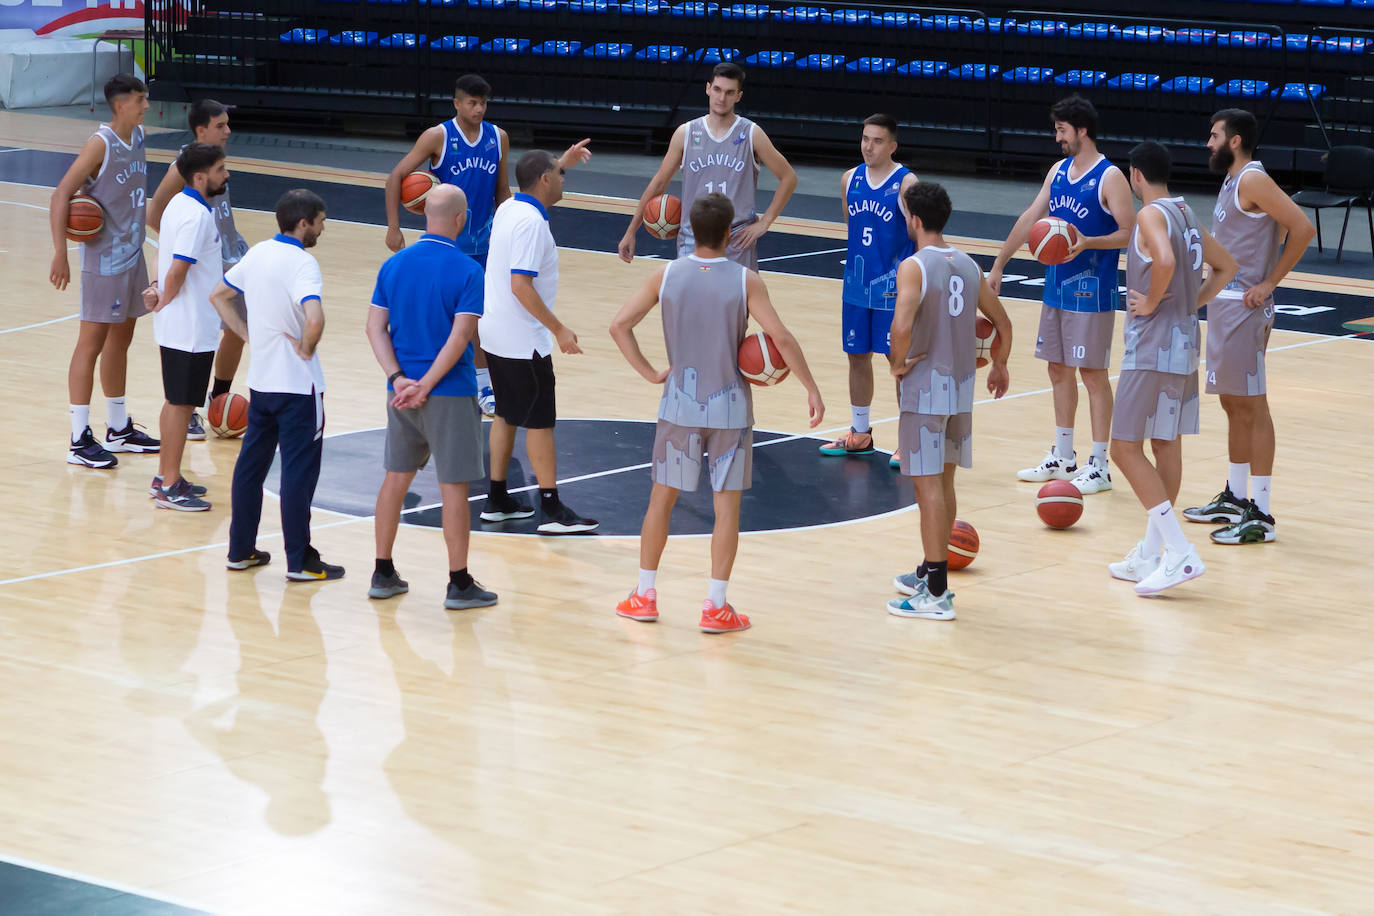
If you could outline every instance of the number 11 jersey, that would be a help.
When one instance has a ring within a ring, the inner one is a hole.
[[[710,193],[720,193],[729,198],[734,206],[734,218],[731,225],[732,232],[756,220],[756,195],[759,169],[752,146],[754,123],[740,115],[721,139],[711,134],[704,116],[687,123],[682,166],[682,224],[677,238],[679,258],[695,251],[689,216],[693,201]],[[742,252],[732,246],[727,252],[727,258],[750,268],[756,268],[756,251]]]

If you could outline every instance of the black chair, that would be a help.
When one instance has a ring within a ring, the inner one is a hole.
[[[1372,243],[1374,243],[1374,214],[1370,211],[1374,203],[1374,148],[1354,145],[1332,147],[1327,154],[1324,175],[1325,190],[1301,190],[1291,196],[1295,203],[1314,210],[1319,253],[1322,249],[1320,211],[1325,208],[1345,206],[1345,212],[1336,261],[1340,263],[1351,207],[1357,204],[1365,207],[1369,223]]]

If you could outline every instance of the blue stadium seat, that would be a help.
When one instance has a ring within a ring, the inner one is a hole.
[[[971,31],[978,33],[985,33],[1000,34],[1006,25],[1015,23],[1015,20],[1006,20],[996,17],[991,17],[986,19],[976,19],[972,21],[972,26]]]
[[[516,38],[496,38],[484,42],[478,47],[481,52],[490,54],[511,55],[521,54],[529,50],[531,43],[530,39]]]
[[[427,40],[427,36],[423,34],[409,33],[395,33],[379,40],[378,45],[385,48],[414,49],[424,44]]]
[[[1345,6],[1347,0],[1299,0],[1300,4],[1309,5],[1329,6],[1338,7]]]
[[[532,46],[530,50],[532,54],[539,56],[562,57],[575,57],[579,55],[583,43],[579,41],[547,40],[541,43]]]
[[[605,14],[616,11],[618,4],[604,0],[569,0],[567,6],[568,12],[582,14]]]
[[[1007,20],[1005,27],[1014,30],[1018,35],[1041,37],[1053,37],[1067,31],[1069,27],[1067,22],[1051,20],[1030,20],[1022,22]]]
[[[1158,74],[1127,72],[1106,80],[1106,84],[1109,88],[1128,91],[1146,91],[1156,89],[1161,84],[1161,78]]]
[[[305,28],[294,28],[280,35],[280,43],[295,45],[316,45],[328,39],[328,31],[323,29]]]
[[[634,59],[664,62],[671,62],[683,59],[687,52],[686,46],[672,45],[650,45],[635,51],[633,55]]]
[[[659,16],[667,6],[659,0],[632,0],[632,2],[620,3],[617,7],[622,14],[633,16]]]
[[[1265,80],[1233,79],[1224,83],[1218,84],[1215,88],[1215,94],[1220,97],[1239,98],[1255,98],[1269,94],[1269,84]]]
[[[328,42],[333,45],[360,47],[376,45],[379,33],[370,31],[348,30],[330,36]]]
[[[1130,43],[1159,43],[1164,41],[1166,31],[1163,27],[1140,25],[1134,25],[1121,28],[1118,33],[1118,40]]]
[[[1211,29],[1197,28],[1186,28],[1182,29],[1165,29],[1163,37],[1164,43],[1192,45],[1212,45],[1216,43],[1217,32]]]
[[[944,61],[930,60],[914,60],[896,67],[896,72],[904,76],[920,78],[934,78],[944,76],[948,70],[948,63]]]
[[[1366,53],[1372,43],[1367,38],[1351,36],[1338,36],[1327,39],[1319,49],[1327,53],[1352,54],[1358,55]]]
[[[478,36],[445,36],[430,42],[431,49],[452,52],[462,52],[475,50],[480,42]]]
[[[750,3],[734,4],[727,7],[723,7],[720,14],[723,19],[732,20],[757,21],[764,19],[770,14],[771,10],[767,5]]]
[[[727,61],[732,61],[739,58],[740,54],[739,49],[710,47],[700,49],[694,52],[689,56],[691,61],[712,65]]]
[[[869,25],[872,14],[867,10],[850,8],[835,10],[832,14],[832,22],[837,25],[860,26]]]
[[[833,53],[815,53],[795,58],[792,65],[797,69],[821,71],[829,71],[842,68],[846,60],[845,55]]]
[[[967,63],[956,68],[952,68],[947,71],[948,78],[956,80],[982,81],[995,76],[1001,71],[998,64],[989,65],[982,63]]]
[[[919,14],[895,11],[884,12],[880,14],[875,11],[871,19],[871,24],[886,28],[920,28],[922,21]]]
[[[877,57],[860,57],[846,62],[845,69],[850,72],[874,74],[887,73],[896,67],[897,62],[895,58]]]
[[[1355,9],[1366,9],[1374,7],[1374,0],[1350,0],[1351,7]]]
[[[507,0],[466,0],[466,5],[470,8],[503,10],[507,5]],[[373,0],[368,1],[373,3]]]
[[[1311,37],[1305,34],[1287,34],[1285,37],[1285,46],[1288,50],[1295,51],[1306,51],[1312,41]],[[1317,39],[1319,44],[1321,39]]]
[[[1077,39],[1110,40],[1117,36],[1117,27],[1104,23],[1080,23],[1068,27],[1067,32],[1069,37]]]
[[[1214,78],[1203,76],[1179,76],[1161,83],[1160,90],[1167,93],[1197,95],[1204,95],[1212,90],[1216,82]]]
[[[1106,71],[1090,70],[1069,70],[1054,76],[1053,83],[1063,86],[1089,88],[1097,86],[1103,82],[1107,76]]]
[[[797,22],[811,24],[830,24],[833,16],[829,10],[817,7],[803,6],[797,6],[773,11],[774,16],[782,22]]]
[[[1050,81],[1053,76],[1052,68],[1020,66],[1004,72],[1000,75],[1003,81],[1024,84],[1038,84]]]
[[[974,22],[970,17],[940,14],[921,18],[921,27],[926,30],[941,32],[974,32]]]
[[[1252,49],[1268,48],[1274,39],[1269,33],[1244,30],[1239,30],[1226,33],[1217,34],[1217,46],[1240,47]]]
[[[545,11],[553,12],[563,5],[563,0],[518,0],[516,7],[522,10]]]
[[[744,61],[751,66],[766,68],[780,68],[788,66],[796,59],[796,53],[789,51],[762,51],[748,55]]]
[[[1309,97],[1314,100],[1322,98],[1326,91],[1326,86],[1318,83],[1310,83],[1306,84],[1300,82],[1296,83],[1288,83],[1274,90],[1274,94],[1286,101],[1306,101]]]
[[[701,19],[714,17],[720,12],[720,4],[713,2],[701,2],[689,2],[679,3],[670,7],[670,16],[677,18],[684,18]]]
[[[633,53],[633,45],[628,43],[614,43],[600,42],[584,48],[581,56],[599,59],[626,59]]]

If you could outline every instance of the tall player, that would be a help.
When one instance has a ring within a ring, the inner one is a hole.
[[[864,120],[861,141],[863,163],[845,172],[841,187],[848,238],[842,290],[842,346],[848,357],[848,385],[851,409],[851,429],[845,436],[818,447],[822,454],[835,456],[872,454],[874,447],[869,415],[874,389],[872,353],[888,354],[889,332],[896,300],[896,275],[898,264],[916,250],[908,234],[902,194],[917,181],[916,175],[892,159],[897,147],[897,121],[887,114],[875,114]]]
[[[1183,198],[1172,196],[1167,185],[1171,164],[1166,148],[1148,140],[1130,151],[1130,182],[1133,193],[1143,202],[1127,251],[1128,316],[1112,431],[1111,454],[1147,512],[1147,534],[1122,560],[1108,565],[1112,577],[1135,582],[1138,595],[1153,594],[1203,574],[1206,570],[1193,546],[1187,541],[1173,508],[1182,481],[1182,435],[1198,433],[1199,309],[1236,276],[1237,264],[1224,248],[1201,226]],[[1154,464],[1144,454],[1144,440],[1150,440]],[[1211,268],[1204,283],[1203,264]]]
[[[1065,263],[1047,268],[1035,356],[1046,361],[1053,392],[1056,428],[1056,443],[1039,465],[1017,472],[1022,481],[1071,480],[1084,495],[1111,489],[1108,450],[1113,398],[1108,369],[1118,291],[1118,260],[1135,222],[1128,180],[1096,149],[1097,113],[1090,102],[1074,93],[1050,108],[1056,139],[1066,157],[1051,168],[1037,197],[1018,219],[997,256],[988,277],[994,292],[1000,292],[1001,275],[1010,257],[1027,242],[1033,223],[1047,216],[1061,218],[1075,227],[1081,237]],[[1080,376],[1089,396],[1093,453],[1080,470],[1073,444],[1078,395],[1076,376]]]
[[[464,191],[468,205],[468,219],[457,242],[460,250],[474,258],[485,270],[495,209],[511,195],[508,178],[509,137],[504,130],[484,120],[492,86],[478,74],[466,74],[456,79],[453,102],[456,117],[426,130],[388,176],[384,190],[387,222],[386,246],[395,253],[406,245],[399,224],[401,182],[404,178],[424,165],[441,182],[455,185]],[[495,400],[486,357],[476,333],[473,339],[480,409],[486,416],[494,416]]]
[[[1226,174],[1213,213],[1213,235],[1239,263],[1238,276],[1208,304],[1206,392],[1218,394],[1228,419],[1229,474],[1225,488],[1205,506],[1184,509],[1183,516],[1192,522],[1228,524],[1210,535],[1214,542],[1223,544],[1266,543],[1276,539],[1276,527],[1270,504],[1270,488],[1276,436],[1266,394],[1265,354],[1274,318],[1273,291],[1302,257],[1316,230],[1302,210],[1284,193],[1253,157],[1258,125],[1252,113],[1238,109],[1225,109],[1214,114],[1208,145],[1211,170]]]
[[[1002,304],[971,257],[947,244],[942,233],[953,208],[947,192],[937,183],[924,183],[911,186],[903,195],[907,212],[906,225],[918,249],[897,268],[897,299],[889,358],[891,373],[898,381],[900,414],[898,439],[901,473],[912,478],[919,507],[923,561],[915,572],[896,576],[893,587],[909,597],[889,601],[888,612],[897,617],[954,620],[953,593],[947,589],[948,545],[957,507],[954,483],[956,467],[972,467],[972,411],[976,378],[975,325],[981,311],[996,327],[986,388],[999,399],[1010,385],[1007,361],[1011,352],[1012,326]]]
[[[725,256],[750,269],[758,269],[756,243],[778,217],[797,185],[797,174],[760,127],[734,112],[743,95],[745,71],[735,63],[723,62],[716,65],[706,86],[709,114],[677,127],[661,165],[647,186],[618,248],[621,259],[628,263],[634,259],[636,230],[642,225],[645,206],[652,199],[666,192],[675,172],[682,171],[682,211],[689,214],[694,201],[707,194],[719,192],[731,200],[735,215]],[[766,211],[760,216],[755,211],[759,163],[771,170],[779,184]],[[689,220],[684,220],[677,238],[678,257],[691,254],[695,247]]]
[[[228,107],[212,99],[202,99],[192,104],[188,111],[188,123],[196,142],[226,149],[230,133]],[[209,400],[229,392],[243,353],[244,340],[222,323],[221,335],[215,358]],[[222,195],[212,202],[216,226],[220,236],[223,265],[225,272],[240,260],[248,250],[248,245],[235,226],[229,191],[227,185]],[[147,208],[147,225],[159,233],[162,215],[168,203],[185,188],[185,181],[175,167],[169,167]],[[203,440],[206,435],[199,413],[193,410],[187,433],[187,440]],[[242,293],[235,292],[230,303],[245,324],[247,320],[245,299]]]
[[[158,452],[161,443],[138,429],[126,411],[125,393],[128,351],[138,317],[148,313],[141,294],[149,282],[144,254],[147,163],[142,122],[148,106],[146,86],[132,75],[118,74],[105,83],[104,92],[112,114],[110,122],[101,125],[84,146],[53,192],[50,203],[50,222],[54,252],[50,267],[50,281],[58,291],[66,288],[71,278],[65,233],[71,197],[79,190],[98,201],[104,212],[104,225],[100,233],[82,246],[81,315],[78,339],[68,368],[69,410],[72,430],[67,463],[91,468],[112,468],[118,464],[113,452]],[[97,359],[106,403],[107,432],[102,443],[95,438],[88,423]]]

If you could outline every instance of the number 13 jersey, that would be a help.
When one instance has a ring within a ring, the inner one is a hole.
[[[956,249],[927,246],[910,255],[922,269],[922,291],[906,359],[925,354],[899,382],[899,407],[902,412],[936,415],[972,414],[975,390],[975,331],[978,298],[983,273],[970,256]]]

